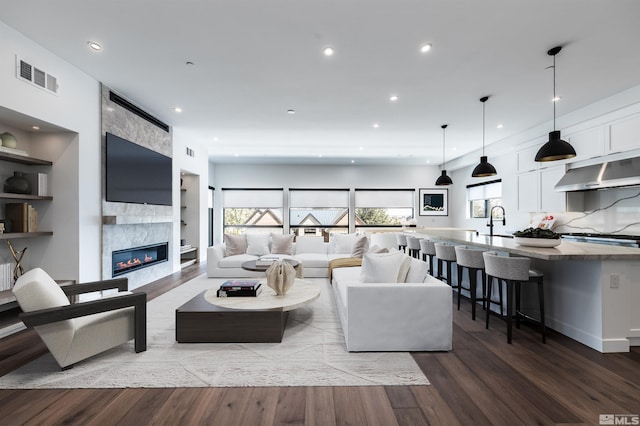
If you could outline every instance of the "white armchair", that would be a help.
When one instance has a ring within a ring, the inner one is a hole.
[[[135,352],[146,351],[146,293],[132,293],[127,291],[127,279],[123,278],[61,287],[42,269],[37,268],[27,272],[18,279],[12,290],[23,312],[19,316],[27,327],[34,327],[62,369],[68,368],[73,364],[135,338]],[[103,290],[117,288],[119,292],[99,300],[70,304],[68,296]]]

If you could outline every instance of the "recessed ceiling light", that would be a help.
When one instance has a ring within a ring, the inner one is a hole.
[[[429,43],[425,43],[420,47],[420,51],[421,53],[425,53],[431,50],[432,45]]]
[[[354,164],[355,162],[355,160],[351,160],[351,163]]]
[[[182,108],[178,107],[174,107],[174,111],[177,113],[181,113],[182,112]]]
[[[325,47],[323,50],[323,54],[326,56],[331,56],[335,53],[333,48],[331,47]]]
[[[220,141],[219,140],[219,138],[217,137],[213,137],[213,141],[216,142]]]
[[[90,48],[95,51],[100,51],[103,49],[101,45],[99,43],[92,41],[88,41],[87,43]]]
[[[389,99],[391,102],[395,102],[400,98],[396,95],[391,95]]]
[[[360,151],[363,151],[364,149],[363,145],[362,147],[361,145],[359,148]]]
[[[322,158],[323,156],[323,154],[318,154],[318,158]]]
[[[372,127],[377,129],[378,127],[379,129],[379,124],[378,123],[374,123]]]
[[[296,113],[295,110],[291,109],[290,109],[286,112],[290,115],[294,115]]]
[[[503,124],[499,124],[498,123],[497,128],[500,129],[504,128],[504,125]]]
[[[430,164],[431,162],[431,160],[426,160],[426,164]]]
[[[40,127],[35,125],[33,125],[32,128],[34,130],[40,130]]]
[[[234,157],[239,157],[239,154],[238,153],[234,153]]]

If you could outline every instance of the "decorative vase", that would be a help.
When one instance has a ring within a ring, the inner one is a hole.
[[[32,189],[30,181],[24,176],[23,172],[18,171],[14,171],[14,175],[6,179],[4,186],[4,192],[10,193],[25,194],[30,194]]]
[[[14,135],[8,132],[5,132],[0,134],[0,139],[2,142],[2,146],[4,146],[8,148],[16,148],[17,144],[17,141]]]

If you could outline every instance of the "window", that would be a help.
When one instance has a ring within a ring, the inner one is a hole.
[[[283,207],[284,193],[282,189],[223,189],[223,230],[225,234],[264,233],[283,233]]]
[[[411,224],[414,218],[414,201],[415,191],[407,189],[382,189],[378,190],[360,189],[355,189],[355,229],[369,227],[399,227]]]
[[[502,186],[500,179],[467,186],[467,196],[469,204],[469,214],[471,218],[487,218],[493,207],[502,205]],[[494,219],[502,219],[502,212],[500,208],[493,211]]]
[[[289,221],[290,229],[297,235],[314,235],[323,236],[328,241],[330,233],[349,233],[349,189],[289,189]]]

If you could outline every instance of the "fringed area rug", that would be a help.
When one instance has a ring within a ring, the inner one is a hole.
[[[307,306],[291,311],[282,343],[215,344],[211,343],[176,343],[175,338],[175,309],[202,291],[219,287],[224,280],[207,278],[203,275],[147,303],[148,305],[148,347],[146,352],[136,354],[133,349],[133,341],[76,364],[72,369],[61,371],[52,356],[48,354],[11,373],[0,378],[0,388],[129,388],[299,386],[424,385],[430,384],[409,353],[403,352],[349,353],[346,349],[341,327],[327,279],[315,279],[323,285],[320,298]]]

